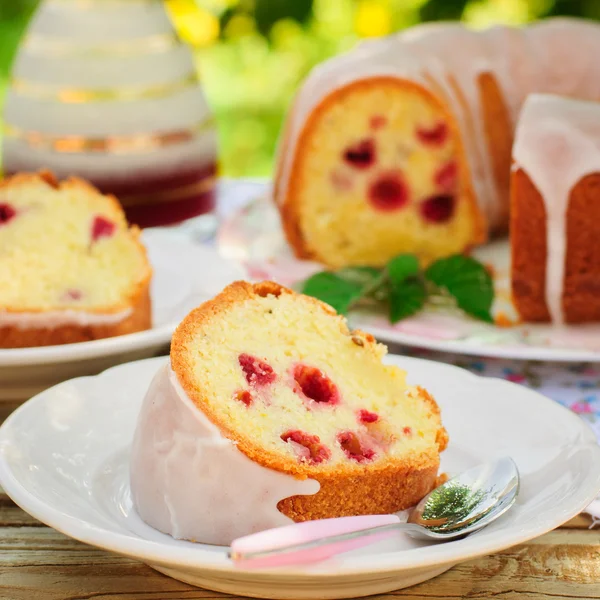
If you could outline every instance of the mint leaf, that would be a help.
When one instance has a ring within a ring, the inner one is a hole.
[[[386,266],[386,271],[388,275],[390,282],[394,284],[400,284],[409,277],[418,275],[419,271],[419,264],[418,259],[413,255],[407,254],[403,254],[397,256],[389,261]]]
[[[488,322],[492,322],[491,309],[494,298],[494,290],[492,278],[483,264],[470,257],[460,255],[457,255],[435,261],[425,272],[425,278],[444,290],[456,299],[458,306],[465,312],[475,317]]]
[[[411,277],[403,280],[400,284],[396,283],[390,282],[389,287],[389,318],[391,323],[395,323],[420,311],[423,307],[425,303],[427,295],[425,284],[422,280],[415,277]]]
[[[328,304],[340,314],[346,314],[352,303],[361,297],[364,286],[360,283],[352,282],[342,278],[335,273],[329,272],[320,272],[307,279],[303,284],[302,293],[316,298]]]
[[[366,266],[360,266],[358,267],[347,267],[335,272],[335,275],[346,281],[359,284],[363,287],[370,285],[375,279],[379,278],[382,270]]]

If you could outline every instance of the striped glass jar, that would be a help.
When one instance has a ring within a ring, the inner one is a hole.
[[[124,206],[130,221],[143,227],[175,224],[204,214],[209,221],[214,208],[217,167],[217,138],[214,120],[199,82],[191,50],[178,38],[161,0],[43,0],[24,37],[16,57],[4,109],[3,164],[5,174],[49,168],[60,178],[76,175],[89,180],[104,192],[116,195]]]

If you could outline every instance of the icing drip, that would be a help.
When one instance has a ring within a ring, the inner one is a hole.
[[[385,75],[416,82],[437,97],[442,93],[442,99],[457,120],[477,201],[491,228],[503,224],[507,199],[500,195],[496,186],[490,151],[487,142],[478,79],[481,74],[488,73],[493,75],[502,91],[513,128],[526,97],[532,92],[562,94],[590,100],[600,99],[600,82],[596,58],[600,52],[600,25],[570,18],[554,18],[521,29],[502,27],[476,32],[454,23],[424,24],[387,38],[363,43],[347,54],[330,60],[317,67],[306,81],[294,105],[286,137],[283,141],[276,201],[282,203],[285,199],[299,140],[308,117],[319,103],[333,91],[353,82]]]
[[[15,327],[19,329],[52,329],[63,326],[74,325],[82,327],[93,326],[113,325],[119,323],[129,317],[133,313],[131,309],[114,313],[96,313],[74,310],[43,311],[38,313],[16,312],[9,312],[0,310],[0,327]]]
[[[553,322],[563,323],[563,295],[567,241],[566,236],[566,215],[571,192],[575,186],[584,176],[600,172],[600,105],[596,103],[574,100],[548,95],[532,95],[526,101],[521,114],[513,150],[514,168],[521,168],[528,176],[543,197],[547,219],[546,226],[547,251],[546,266],[546,303]]]
[[[141,518],[151,526],[178,539],[185,539],[211,544],[228,545],[234,538],[266,529],[288,524],[293,522],[277,510],[277,503],[284,498],[296,495],[310,495],[318,492],[320,485],[314,479],[301,481],[283,473],[266,468],[251,460],[238,450],[234,442],[222,436],[219,429],[194,405],[178,382],[174,372],[167,365],[158,372],[149,389],[139,416],[131,453],[131,488],[134,505]]]

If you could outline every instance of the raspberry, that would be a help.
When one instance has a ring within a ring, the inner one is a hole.
[[[247,407],[251,406],[253,402],[253,398],[250,392],[246,390],[239,390],[234,394],[234,398],[238,401],[243,403]]]
[[[423,218],[429,222],[438,223],[444,223],[451,219],[454,213],[455,207],[455,198],[451,195],[437,195],[429,198],[422,203],[420,207],[420,211]]]
[[[336,405],[340,403],[339,391],[333,382],[317,368],[311,367],[304,365],[297,365],[294,369],[294,379],[303,395],[310,400],[320,404]]]
[[[371,139],[366,139],[359,142],[355,145],[347,149],[344,154],[344,161],[354,168],[361,169],[367,169],[373,165],[375,161],[376,156],[375,142]]]
[[[386,126],[388,122],[388,120],[385,116],[381,115],[376,115],[370,118],[370,128],[374,130],[377,130],[382,128]]]
[[[78,301],[82,299],[83,297],[83,293],[81,290],[77,289],[69,289],[64,292],[62,299],[64,301]]]
[[[449,192],[454,191],[456,187],[458,174],[458,167],[456,161],[450,161],[441,167],[435,175],[434,180],[435,184],[443,190]]]
[[[367,424],[377,422],[380,416],[373,412],[371,412],[365,409],[360,409],[358,412],[358,420],[360,423]]]
[[[111,237],[114,233],[116,229],[116,224],[109,220],[105,218],[100,216],[96,216],[93,222],[92,229],[92,240],[95,242],[102,238],[106,238]]]
[[[0,225],[6,224],[16,216],[17,212],[13,206],[9,204],[5,203],[0,203]]]
[[[391,172],[379,176],[371,185],[368,193],[370,201],[374,208],[383,211],[394,211],[399,209],[407,204],[409,197],[408,189],[400,173],[395,172]]]
[[[423,144],[431,146],[442,146],[446,141],[449,134],[449,130],[447,124],[442,121],[431,128],[419,127],[416,131],[416,136]]]
[[[411,427],[405,426],[402,431],[404,435],[411,436],[413,433],[413,431]]]
[[[372,460],[376,454],[373,449],[365,447],[361,442],[358,436],[354,432],[348,431],[340,432],[337,436],[337,440],[340,446],[348,458],[360,463]]]
[[[327,460],[331,457],[331,451],[321,442],[319,437],[299,430],[292,430],[285,433],[280,436],[283,441],[287,443],[292,443],[295,450],[298,455],[301,462],[308,462],[312,464],[319,464]]]
[[[250,385],[261,386],[267,385],[273,383],[276,379],[276,375],[271,366],[264,361],[252,356],[248,354],[241,354],[238,358],[239,364],[243,371],[247,381]]]

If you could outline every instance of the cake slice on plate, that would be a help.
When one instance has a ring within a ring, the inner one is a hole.
[[[49,173],[17,175],[0,183],[0,348],[42,346],[87,341],[140,331],[151,327],[151,305],[149,289],[151,269],[137,228],[129,228],[122,209],[115,198],[103,195],[83,180],[72,178],[60,183]]]
[[[391,513],[412,506],[434,487],[438,474],[440,454],[448,442],[437,404],[424,389],[407,384],[404,371],[381,362],[386,350],[368,334],[348,329],[347,322],[327,305],[270,282],[253,285],[240,281],[226,288],[219,296],[191,312],[178,327],[172,342],[171,365],[158,374],[143,405],[133,445],[131,469],[134,504],[145,522],[176,537],[211,543],[228,543],[235,537],[289,522],[350,515]]]

